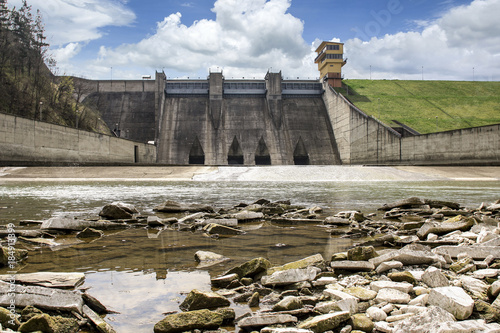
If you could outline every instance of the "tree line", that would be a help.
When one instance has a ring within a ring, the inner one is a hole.
[[[81,91],[82,87],[75,87],[76,84],[72,77],[63,76],[59,77],[54,76],[51,70],[57,66],[54,59],[50,57],[48,44],[41,12],[38,9],[35,13],[31,6],[24,0],[19,8],[9,8],[8,0],[0,0],[0,112],[12,114],[23,117],[94,131],[107,132],[96,110],[83,105],[80,100],[75,98],[75,91]]]

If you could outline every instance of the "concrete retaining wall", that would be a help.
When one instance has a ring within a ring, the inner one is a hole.
[[[156,150],[155,146],[109,136],[27,119],[5,114],[0,114],[0,164],[5,165],[57,165],[130,164],[136,163],[151,164],[156,162]]]
[[[373,117],[367,115],[350,103],[347,99],[330,88],[325,86],[324,99],[336,138],[339,154],[343,164],[404,165],[500,165],[500,125],[494,125],[443,132],[410,137],[403,137],[391,128],[381,123]]]

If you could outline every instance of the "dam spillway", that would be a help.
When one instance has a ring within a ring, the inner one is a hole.
[[[340,160],[336,151],[332,128],[325,105],[322,98],[323,86],[317,81],[291,81],[283,82],[280,73],[267,73],[265,80],[225,80],[221,73],[211,73],[208,80],[165,81],[164,94],[158,121],[157,152],[158,163],[165,164],[245,165],[339,164]]]

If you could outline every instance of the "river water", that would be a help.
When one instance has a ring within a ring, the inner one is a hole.
[[[268,258],[273,264],[278,265],[318,253],[327,259],[334,253],[344,250],[353,244],[351,240],[331,236],[322,225],[277,225],[266,221],[241,225],[247,234],[215,240],[197,232],[162,231],[139,228],[106,232],[105,237],[91,242],[78,241],[73,235],[59,236],[56,240],[58,247],[39,247],[19,241],[18,245],[30,249],[28,261],[17,269],[19,273],[43,271],[83,272],[86,276],[84,287],[108,307],[119,313],[107,315],[105,319],[119,332],[152,332],[154,324],[164,317],[164,313],[178,310],[178,306],[188,292],[193,289],[210,290],[210,278],[244,261],[261,256]],[[365,213],[371,213],[384,204],[412,196],[458,202],[467,208],[477,208],[482,202],[491,203],[500,198],[500,181],[460,181],[420,175],[391,170],[367,174],[349,168],[327,169],[310,167],[305,169],[283,167],[272,170],[255,168],[248,170],[235,168],[196,176],[190,181],[139,180],[115,181],[69,180],[55,181],[0,181],[0,224],[15,223],[18,227],[21,220],[42,220],[55,216],[96,217],[101,207],[110,202],[119,201],[134,204],[143,215],[154,214],[153,208],[168,199],[181,202],[210,204],[219,207],[230,207],[241,202],[250,203],[263,197],[271,201],[290,200],[292,204],[323,207],[326,214],[347,210],[359,210]],[[199,250],[212,251],[230,257],[231,261],[208,268],[198,269],[193,254]],[[233,305],[238,315],[248,310],[246,305]]]

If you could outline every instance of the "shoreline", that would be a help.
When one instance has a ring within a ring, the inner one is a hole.
[[[106,182],[128,181],[164,181],[168,182],[183,181],[281,181],[285,182],[296,181],[432,181],[438,180],[451,181],[500,181],[500,167],[492,166],[469,166],[465,167],[453,166],[314,166],[200,166],[126,166],[122,167],[110,166],[100,167],[0,167],[0,182],[65,181],[69,182],[92,181]]]

